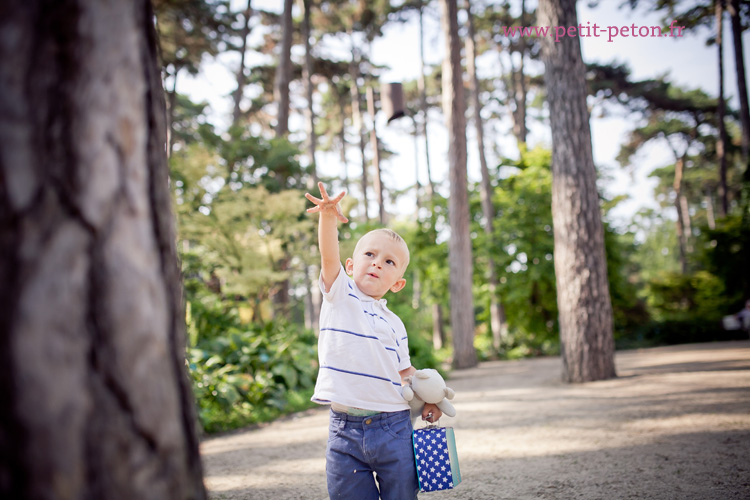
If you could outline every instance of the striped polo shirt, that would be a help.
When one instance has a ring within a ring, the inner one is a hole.
[[[399,371],[411,367],[406,330],[402,321],[386,307],[386,299],[376,300],[360,291],[342,267],[328,294],[321,277],[319,283],[324,298],[320,313],[319,358],[319,371],[312,401],[321,404],[337,403],[346,406],[384,412],[398,411],[408,409],[408,403],[403,399]]]

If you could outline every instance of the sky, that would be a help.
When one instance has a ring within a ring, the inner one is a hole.
[[[718,72],[715,47],[706,47],[709,29],[684,30],[681,37],[610,37],[614,26],[621,32],[623,27],[660,25],[661,14],[617,7],[623,0],[602,0],[593,8],[585,0],[577,3],[579,25],[601,27],[599,36],[580,37],[584,62],[627,63],[636,81],[666,75],[671,82],[690,89],[699,88],[714,96],[718,94]],[[611,196],[625,194],[630,197],[610,214],[617,225],[626,225],[640,207],[655,206],[652,192],[654,181],[647,176],[655,168],[670,164],[675,160],[664,144],[653,143],[635,156],[630,167],[623,169],[614,159],[634,123],[633,118],[618,114],[603,117],[596,107],[592,115],[591,126],[594,160],[600,173],[605,194]],[[376,112],[376,129],[382,144],[396,154],[383,163],[383,183],[389,189],[403,189],[413,184],[418,171],[421,184],[427,182],[423,146],[406,133],[410,128],[410,120],[400,119],[386,126],[386,117]],[[387,25],[382,37],[373,44],[371,57],[374,62],[389,67],[380,78],[381,83],[414,80],[419,74],[419,31],[416,17],[411,23]],[[231,60],[204,61],[204,71],[195,78],[182,78],[177,89],[196,99],[208,100],[218,114],[228,115],[231,103],[228,95],[236,85],[230,70],[238,64]],[[447,135],[439,114],[430,117],[430,158],[434,177],[443,183],[447,195]],[[510,131],[510,122],[485,122],[486,141],[493,140],[502,154],[512,157],[516,155],[515,141]],[[734,107],[738,106],[730,23],[724,23],[725,93]],[[426,17],[426,64],[439,64],[442,58],[443,46],[437,18]],[[478,181],[480,177],[473,126],[467,122],[469,181]],[[322,175],[342,176],[343,167],[336,154],[318,154],[317,163]],[[532,147],[538,144],[550,147],[550,136],[546,124],[530,123],[529,143]],[[480,77],[499,77],[497,54],[485,54],[478,62]],[[407,216],[414,211],[414,200],[403,196],[401,201],[388,209]],[[329,43],[315,48],[345,60],[350,57],[345,48]],[[279,0],[254,0],[253,5],[257,8],[280,11],[283,3]],[[361,161],[354,156],[356,148],[350,148],[349,174],[354,175]],[[745,34],[745,57],[750,50],[750,34]]]

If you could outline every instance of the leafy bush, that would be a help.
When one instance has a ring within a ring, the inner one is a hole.
[[[694,273],[685,275],[678,273],[665,273],[651,281],[648,285],[648,304],[656,320],[688,320],[693,321],[708,320],[715,321],[721,317],[724,306],[724,286],[721,280],[707,271],[699,271]]]
[[[317,367],[316,360],[316,340],[313,334],[297,326],[279,322],[270,322],[263,325],[249,325],[247,329],[233,328],[223,336],[205,339],[187,351],[194,393],[199,405],[199,417],[206,432],[214,432],[271,419],[282,413],[310,406],[309,400],[314,384]]]
[[[696,343],[745,339],[746,335],[742,330],[727,331],[722,328],[719,320],[691,319],[689,320],[670,320],[658,322],[654,321],[639,327],[630,334],[616,339],[616,349],[638,348],[665,345],[673,345],[689,343]]]

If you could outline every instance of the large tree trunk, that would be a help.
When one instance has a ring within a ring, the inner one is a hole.
[[[352,117],[353,127],[358,135],[359,139],[359,145],[362,168],[361,180],[363,220],[369,222],[368,207],[369,203],[367,193],[369,183],[368,179],[367,164],[365,153],[364,123],[361,110],[361,95],[358,82],[359,78],[359,65],[360,61],[359,52],[356,47],[352,33],[350,31],[349,35],[352,47],[352,60],[350,66],[350,74],[352,82],[350,89],[352,101]]]
[[[292,74],[291,52],[293,29],[294,29],[292,15],[293,0],[285,0],[282,16],[282,37],[281,52],[276,73],[275,92],[275,100],[278,106],[277,121],[275,132],[277,137],[287,136],[289,131],[289,119],[290,103],[289,86]],[[274,317],[288,317],[290,305],[290,281],[288,277],[279,282],[273,295]],[[277,264],[279,270],[285,273],[291,269],[291,257],[285,250],[284,255]]]
[[[346,117],[345,104],[343,100],[339,100],[340,120],[339,139],[341,143],[340,156],[340,160],[343,167],[343,185],[347,193],[351,192],[348,169],[347,150],[346,128],[345,127]]]
[[[512,58],[512,50],[510,56],[512,71],[510,77],[513,91],[512,98],[515,108],[512,114],[514,121],[513,130],[519,145],[525,145],[527,140],[528,131],[527,126],[527,96],[526,81],[524,63],[527,49],[525,37],[520,37],[519,42],[520,63],[517,69],[514,66]],[[522,27],[527,25],[526,16],[525,1],[521,0],[521,6],[520,23]]]
[[[682,182],[684,171],[684,155],[677,158],[675,165],[675,176],[673,182],[673,187],[675,194],[675,208],[677,216],[676,225],[676,230],[678,241],[681,269],[682,274],[686,275],[688,271],[687,259],[688,247],[688,235],[686,229],[685,211],[682,205]]]
[[[727,217],[729,208],[728,201],[727,170],[726,155],[725,151],[727,143],[727,136],[725,118],[724,79],[723,50],[723,4],[724,0],[715,0],[715,12],[717,32],[716,37],[718,69],[718,74],[719,94],[717,106],[717,116],[719,135],[717,139],[716,148],[717,155],[719,162],[719,188],[718,190],[721,203],[721,211],[722,217]]]
[[[276,75],[276,80],[274,90],[274,98],[278,107],[276,130],[276,136],[281,137],[288,134],[288,126],[290,106],[289,85],[291,81],[292,72],[291,57],[292,38],[294,29],[292,15],[293,0],[284,0],[284,10],[282,14],[282,37],[281,50]]]
[[[745,164],[746,172],[750,172],[750,108],[748,102],[748,93],[744,61],[742,35],[742,25],[740,17],[740,0],[729,0],[728,6],[731,22],[734,47],[735,64],[740,105],[740,114],[742,129],[742,150],[743,160]]]
[[[492,190],[489,172],[485,153],[483,124],[481,116],[481,106],[479,96],[479,82],[476,70],[475,32],[470,0],[466,0],[466,7],[469,31],[469,35],[466,41],[466,56],[471,92],[471,99],[474,110],[474,122],[477,138],[477,151],[480,162],[481,180],[481,201],[484,218],[484,229],[487,240],[486,248],[488,259],[487,279],[490,298],[490,324],[494,349],[499,350],[503,341],[507,336],[508,330],[503,306],[499,299],[497,290],[498,286],[496,267],[492,254],[495,246],[493,242],[493,223],[495,216],[495,212],[492,201]]]
[[[246,60],[247,44],[250,31],[250,22],[252,14],[252,9],[251,0],[247,0],[246,8],[243,13],[243,24],[240,36],[242,41],[240,45],[240,64],[237,73],[237,88],[233,94],[233,124],[237,125],[242,113],[240,105],[243,97],[246,80],[245,69],[246,71]]]
[[[449,140],[448,151],[450,187],[449,216],[451,231],[449,243],[451,313],[451,319],[454,353],[453,367],[460,369],[477,365],[476,351],[473,344],[474,336],[474,316],[472,290],[472,253],[469,226],[470,218],[468,201],[465,102],[462,75],[460,40],[458,35],[457,0],[441,0],[441,13],[443,34],[446,41],[446,54],[443,65],[443,108]]]
[[[427,130],[428,122],[428,111],[426,91],[425,72],[424,30],[423,10],[424,10],[423,0],[420,0],[419,11],[420,41],[420,71],[418,79],[418,89],[420,96],[420,112],[422,116],[422,132],[425,148],[425,155],[427,178],[428,183],[427,187],[430,200],[434,203],[435,188],[431,169],[428,134]]]
[[[426,90],[425,73],[424,26],[424,0],[420,0],[419,11],[420,41],[420,70],[418,80],[418,88],[420,96],[420,111],[422,118],[422,134],[424,142],[427,179],[427,186],[431,218],[434,226],[435,215],[434,208],[436,204],[436,191],[431,169],[428,134],[428,111]],[[436,349],[441,349],[445,342],[445,333],[442,306],[436,302],[432,304],[433,318],[433,344]]]
[[[305,51],[305,60],[303,71],[307,101],[306,116],[308,143],[307,142],[310,173],[307,184],[310,191],[318,184],[318,178],[316,158],[317,140],[315,129],[315,116],[313,98],[314,85],[312,80],[313,74],[313,60],[311,52],[311,12],[313,0],[303,0],[302,4],[304,10],[302,28],[302,35],[304,39]],[[309,270],[305,264],[304,269],[304,283],[309,291],[305,299],[305,310],[306,326],[317,333],[320,308],[322,297],[316,278],[311,279]],[[312,277],[317,277],[319,273],[319,265],[314,263]],[[311,254],[317,253],[316,244],[311,247]]]
[[[609,294],[601,214],[596,184],[596,170],[593,162],[588,110],[586,100],[585,68],[581,56],[579,38],[566,37],[557,43],[550,39],[543,39],[542,53],[544,62],[553,144],[553,166],[552,207],[554,226],[554,252],[564,381],[579,382],[606,379],[615,376],[612,308]],[[538,25],[557,26],[578,26],[575,0],[540,0]]]
[[[192,399],[185,366],[185,327],[168,182],[165,112],[150,2],[81,0],[38,3],[11,0],[4,3],[0,24],[0,39],[0,346],[0,499],[205,499]]]
[[[376,114],[374,98],[374,90],[371,86],[367,88],[366,95],[368,113],[372,121],[372,126],[370,130],[370,140],[372,152],[372,163],[374,174],[373,182],[378,206],[378,219],[381,225],[386,225],[386,214],[384,205],[384,201],[382,179],[380,164],[380,155],[379,142],[376,130]]]
[[[317,136],[315,130],[315,116],[313,98],[313,93],[314,85],[312,81],[313,69],[313,62],[310,39],[311,35],[311,10],[313,0],[303,0],[304,14],[302,28],[302,35],[304,39],[305,49],[305,60],[303,71],[307,101],[306,116],[308,143],[308,156],[310,164],[310,177],[308,183],[308,189],[313,189],[317,186],[318,178],[316,160]]]

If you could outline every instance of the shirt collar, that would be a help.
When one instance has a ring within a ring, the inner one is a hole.
[[[356,293],[363,302],[374,302],[385,308],[387,303],[387,299],[382,298],[380,299],[376,299],[366,294],[359,289],[353,279],[350,278],[350,282],[352,286]]]

